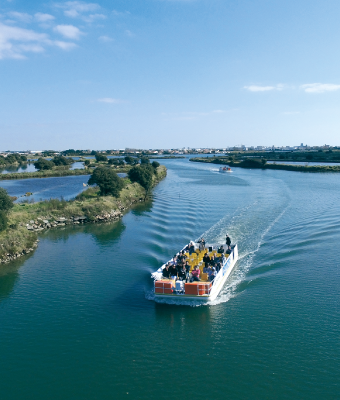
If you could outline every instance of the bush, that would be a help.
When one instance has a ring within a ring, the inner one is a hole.
[[[131,181],[139,183],[145,190],[146,192],[145,197],[145,199],[147,195],[152,186],[153,180],[153,169],[150,164],[143,164],[140,166],[136,166],[130,169],[129,173],[128,171],[128,176]]]
[[[157,169],[160,165],[160,163],[156,161],[153,161],[152,164],[151,164],[154,169]]]
[[[253,159],[247,158],[241,162],[240,166],[247,168],[261,168],[266,164],[267,160],[264,159],[260,160],[262,159],[251,158]]]
[[[150,162],[149,158],[146,157],[142,157],[141,160],[141,164],[150,164]]]
[[[0,211],[8,212],[13,206],[13,203],[10,197],[7,192],[4,188],[0,188]]]
[[[104,162],[108,160],[107,158],[108,157],[103,154],[97,153],[96,152],[95,157],[97,162],[101,162],[102,161]]]
[[[73,160],[69,158],[67,158],[61,155],[57,156],[55,156],[52,160],[53,163],[57,166],[65,166],[69,165],[73,163]]]
[[[88,182],[89,185],[93,185],[95,184],[99,186],[100,190],[100,195],[104,196],[106,195],[110,195],[118,197],[120,192],[123,187],[123,182],[113,170],[109,168],[105,167],[97,167],[93,172]]]
[[[51,161],[45,160],[45,159],[40,157],[34,164],[35,168],[38,170],[50,170],[56,165]]]
[[[125,156],[125,158],[124,158],[126,163],[131,165],[134,164],[135,159],[133,157],[129,156]]]
[[[10,197],[5,189],[1,188],[0,189],[0,231],[6,229],[8,220],[7,215],[9,211],[13,206],[13,203]]]
[[[89,166],[91,163],[92,162],[88,159],[86,160],[85,160],[84,164],[85,166]]]

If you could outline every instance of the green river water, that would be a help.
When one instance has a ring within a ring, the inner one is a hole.
[[[168,168],[168,177],[154,189],[152,202],[137,207],[116,223],[50,230],[41,235],[39,247],[31,256],[0,268],[0,400],[43,399],[207,399],[340,399],[340,284],[339,261],[340,226],[340,180],[338,174],[312,174],[282,171],[236,169],[230,174],[219,174],[215,165],[190,163],[187,159],[161,160]],[[203,235],[209,241],[223,241],[227,231],[233,242],[238,242],[240,258],[221,294],[213,304],[196,307],[192,304],[177,305],[156,303],[153,299],[151,273],[171,257],[189,241]]]

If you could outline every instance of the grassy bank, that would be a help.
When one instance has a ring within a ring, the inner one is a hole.
[[[325,165],[302,165],[280,164],[275,164],[261,163],[260,160],[249,159],[242,160],[238,161],[232,161],[227,157],[216,157],[204,158],[199,157],[195,158],[191,158],[190,161],[195,162],[218,164],[228,165],[232,167],[236,167],[252,169],[264,169],[281,170],[301,172],[340,172],[340,165],[333,166]]]
[[[92,173],[92,168],[78,169],[72,170],[59,168],[61,169],[43,170],[35,172],[10,173],[6,174],[0,174],[0,180],[11,180],[22,179],[41,178],[54,177],[73,176],[88,175]],[[130,167],[123,167],[121,168],[114,168],[115,172],[119,173],[124,172],[128,172]]]
[[[128,211],[132,206],[143,199],[145,195],[145,190],[137,183],[131,183],[128,178],[123,178],[124,186],[120,193],[119,197],[107,196],[99,196],[99,189],[96,187],[91,187],[80,194],[73,200],[69,201],[55,199],[29,204],[15,204],[9,215],[9,221],[8,228],[4,231],[0,233],[0,262],[7,262],[31,251],[37,240],[37,231],[27,230],[27,225],[33,225],[39,227],[38,230],[57,225],[55,221],[64,217],[66,222],[73,221],[79,217],[84,218],[84,222],[95,222],[110,219],[106,216],[116,216]],[[153,179],[153,186],[156,186],[166,175],[166,169],[163,165],[157,168],[157,174]],[[48,220],[48,224],[43,222]]]

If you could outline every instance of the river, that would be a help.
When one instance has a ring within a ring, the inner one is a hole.
[[[0,268],[0,387],[1,399],[159,399],[205,399],[209,396],[215,399],[339,399],[340,341],[340,282],[338,244],[340,240],[340,182],[338,173],[301,173],[288,171],[235,169],[231,174],[219,174],[217,165],[190,163],[187,159],[161,160],[168,167],[168,177],[154,189],[152,201],[137,207],[116,223],[57,229],[41,234],[39,246],[34,254]],[[240,258],[222,293],[213,304],[196,307],[192,304],[177,305],[156,303],[153,299],[150,274],[188,242],[204,233],[206,240],[223,241],[226,233],[239,245]]]

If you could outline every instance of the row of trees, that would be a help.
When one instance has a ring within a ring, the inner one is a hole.
[[[141,157],[141,158],[129,156],[125,156],[123,160],[123,158],[112,158],[108,159],[108,158],[105,154],[101,153],[95,153],[94,155],[97,162],[107,162],[111,165],[122,166],[120,165],[125,165],[125,163],[129,165],[135,165],[140,164],[138,163],[145,164],[150,163],[150,160],[146,157]],[[90,160],[86,160],[84,165],[88,165],[92,162]]]
[[[17,153],[13,154],[10,154],[5,157],[4,156],[0,156],[0,165],[5,165],[19,163],[25,162],[27,161],[27,157],[25,156],[23,156]]]
[[[61,155],[57,156],[56,156],[51,160],[47,160],[41,157],[34,163],[35,168],[38,170],[50,170],[54,168],[56,166],[67,166],[71,165],[74,161],[70,158],[67,158]]]
[[[89,185],[97,185],[100,189],[100,195],[104,196],[109,195],[113,196],[118,197],[120,192],[123,187],[123,183],[122,179],[118,177],[117,173],[113,170],[104,166],[100,166],[95,169],[92,174],[88,182]],[[154,161],[151,165],[150,162],[141,164],[142,165],[136,165],[129,170],[128,175],[129,179],[133,182],[137,182],[144,188],[146,192],[145,197],[148,195],[149,191],[152,187],[153,179],[153,175],[157,173],[156,168],[160,165],[158,162]]]

